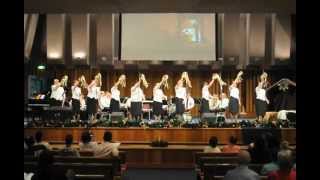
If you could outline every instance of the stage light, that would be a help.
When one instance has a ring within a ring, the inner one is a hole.
[[[46,68],[45,65],[38,65],[37,68],[39,70],[44,70]]]
[[[83,52],[78,52],[74,53],[73,57],[77,59],[82,59],[86,57],[86,54]]]
[[[53,59],[57,59],[61,58],[61,55],[60,54],[56,52],[51,52],[53,53],[49,53],[48,56],[49,58]]]

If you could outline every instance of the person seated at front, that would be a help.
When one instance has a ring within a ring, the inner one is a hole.
[[[227,153],[239,153],[240,151],[240,146],[235,144],[237,143],[237,138],[233,136],[230,136],[229,140],[229,144],[224,146],[222,149],[222,152]]]
[[[217,147],[218,141],[217,137],[213,136],[212,136],[209,141],[209,146],[205,147],[204,152],[205,153],[220,153],[221,151],[219,147]]]
[[[103,138],[104,140],[104,142],[98,145],[94,153],[95,157],[117,157],[119,155],[119,151],[118,148],[120,144],[121,143],[113,143],[112,140],[112,133],[108,131],[106,131]]]
[[[32,148],[35,142],[33,136],[29,136],[25,138],[24,142],[26,146],[24,151],[25,155],[34,155],[34,153],[33,148]]]
[[[37,131],[35,135],[35,141],[36,139],[34,146],[38,145],[42,145],[45,146],[49,151],[51,148],[48,142],[42,140],[43,134],[41,131]]]
[[[268,178],[270,180],[296,180],[296,172],[294,168],[292,168],[293,164],[292,163],[292,155],[290,151],[286,150],[280,150],[278,154],[278,163],[279,169],[273,172],[269,173]]]
[[[69,135],[66,135],[65,140],[65,146],[59,153],[60,156],[74,156],[79,157],[80,155],[78,151],[74,148],[71,147],[73,142],[73,136],[71,134],[67,134]]]
[[[233,180],[237,179],[242,180],[260,180],[260,176],[254,171],[248,168],[248,164],[249,164],[251,160],[250,153],[249,155],[248,151],[243,151],[241,150],[238,155],[238,166],[234,169],[227,172],[224,178],[224,180]]]
[[[79,145],[80,151],[92,151],[92,152],[96,149],[97,143],[93,142],[91,142],[91,135],[89,131],[86,131],[82,133],[81,137],[81,141],[82,141]]]

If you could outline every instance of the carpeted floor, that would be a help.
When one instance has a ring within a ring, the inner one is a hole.
[[[139,169],[129,168],[125,173],[123,176],[123,180],[196,180],[196,172],[192,169]]]

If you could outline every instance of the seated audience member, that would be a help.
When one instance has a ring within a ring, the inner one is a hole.
[[[224,178],[224,180],[237,180],[235,179],[244,180],[260,180],[260,178],[258,174],[254,171],[248,168],[248,164],[250,163],[251,159],[250,155],[247,151],[243,151],[241,150],[238,155],[238,163],[239,165],[234,169],[227,172]]]
[[[26,155],[34,155],[34,153],[33,148],[32,148],[35,142],[33,136],[29,136],[25,138],[25,142],[26,148],[24,152]]]
[[[278,153],[278,162],[279,170],[273,172],[268,175],[268,179],[271,180],[296,180],[296,172],[293,168],[292,170],[292,159],[290,151],[284,150],[283,150]]]
[[[71,147],[73,142],[73,136],[71,134],[67,134],[69,135],[66,135],[65,140],[65,146],[59,153],[60,156],[74,156],[78,157],[80,156],[78,151],[74,148]]]
[[[112,133],[108,131],[106,131],[103,138],[104,140],[104,142],[98,145],[94,154],[95,154],[96,157],[115,157],[119,155],[119,151],[118,148],[120,144],[121,143],[115,143],[111,142],[112,140]]]
[[[37,166],[37,169],[35,173],[32,177],[31,180],[52,180],[54,179],[53,174],[52,165],[54,161],[53,154],[47,150],[45,150],[40,153]]]
[[[266,137],[262,135],[260,136],[258,136],[253,144],[253,146],[250,146],[248,150],[250,154],[252,161],[252,163],[258,163],[265,164],[271,162],[271,153],[269,149],[267,144]]]
[[[35,135],[35,139],[36,141],[34,145],[36,146],[37,145],[41,145],[45,146],[49,151],[51,148],[48,142],[42,140],[43,135],[41,131],[37,131]]]
[[[80,151],[95,151],[97,144],[95,142],[91,142],[91,135],[89,131],[86,131],[82,133],[81,140],[82,141],[79,145]]]
[[[222,152],[227,153],[239,153],[240,151],[240,146],[235,144],[237,143],[237,138],[233,136],[230,136],[229,140],[229,144],[224,146],[222,149]]]
[[[276,157],[277,157],[277,155],[280,149],[280,143],[277,137],[271,133],[266,133],[266,138],[268,146],[269,152],[270,150],[270,155]],[[271,156],[270,158],[272,158]]]
[[[217,137],[213,136],[212,136],[209,141],[209,146],[205,147],[204,152],[207,153],[217,153],[221,152],[220,148],[217,147],[218,141]]]
[[[279,168],[277,161],[278,157],[277,158],[278,154],[278,152],[276,155],[272,154],[271,159],[272,161],[270,163],[264,164],[261,170],[261,175],[267,175],[272,172],[277,171]]]

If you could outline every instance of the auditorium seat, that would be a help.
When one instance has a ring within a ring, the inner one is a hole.
[[[199,167],[201,171],[202,172],[203,172],[203,168],[204,164],[237,164],[238,161],[238,157],[201,157],[199,160]]]
[[[203,169],[203,174],[204,180],[210,180],[214,179],[214,176],[223,176],[230,170],[234,169],[237,165],[238,164],[204,164]]]
[[[214,176],[213,179],[216,180],[223,180],[224,178],[224,176]],[[269,178],[266,176],[260,176],[260,180],[266,180]]]
[[[80,156],[89,157],[90,157],[94,156],[94,152],[92,151],[79,151]]]
[[[113,167],[112,163],[67,163],[57,162],[53,164],[52,169],[55,178],[60,177],[58,178],[64,177],[68,170],[72,170],[75,174],[75,179],[85,179],[96,180],[100,179],[107,180],[112,180],[114,175],[113,172]],[[35,173],[37,169],[37,162],[24,162],[24,172],[28,173],[33,172],[31,173]]]
[[[199,161],[201,157],[236,157],[238,153],[208,153],[200,152],[196,152],[194,155],[194,161],[197,165],[201,162]]]

